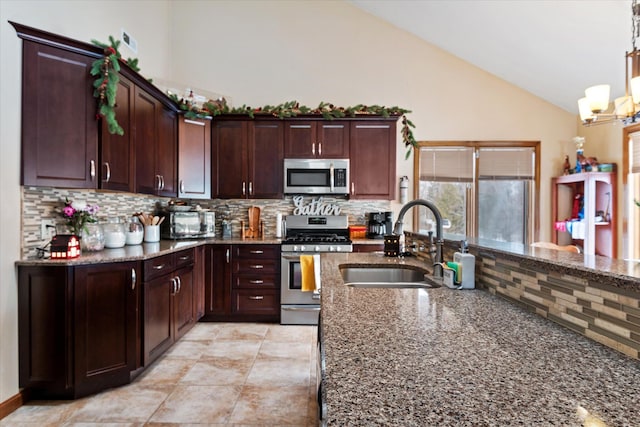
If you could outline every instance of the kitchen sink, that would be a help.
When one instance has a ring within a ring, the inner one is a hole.
[[[405,267],[383,267],[369,266],[365,267],[357,266],[340,266],[340,271],[346,286],[362,288],[436,288],[441,286],[437,281],[429,277],[428,272]]]

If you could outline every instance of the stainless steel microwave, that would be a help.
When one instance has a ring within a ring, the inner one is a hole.
[[[284,159],[284,194],[318,194],[349,195],[349,159]]]

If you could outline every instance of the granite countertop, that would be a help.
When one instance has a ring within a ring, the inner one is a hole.
[[[128,245],[121,248],[109,249],[93,252],[83,251],[80,257],[73,259],[61,259],[53,260],[49,259],[29,258],[17,261],[16,265],[20,266],[33,265],[53,265],[57,264],[66,265],[77,265],[132,261],[148,259],[189,248],[199,246],[205,244],[281,244],[281,239],[273,237],[268,237],[257,239],[242,239],[240,236],[224,239],[220,237],[201,239],[169,240],[161,240],[155,243],[144,243],[140,245]]]
[[[38,258],[32,257],[23,259],[16,262],[17,266],[38,265],[80,265],[131,261],[148,259],[185,249],[207,244],[281,244],[282,239],[271,236],[267,236],[257,239],[244,239],[238,235],[231,238],[226,238],[216,237],[203,239],[161,240],[155,243],[144,243],[139,245],[125,246],[121,248],[109,249],[93,252],[84,251],[80,257],[73,259],[60,259],[52,260],[48,258]],[[383,243],[382,241],[370,239],[357,239],[353,241],[354,245],[360,244]]]
[[[424,266],[418,259],[387,258],[376,253],[322,254],[322,335],[325,364],[323,379],[328,425],[477,426],[544,425],[582,426],[585,412],[611,426],[640,426],[640,363],[482,290],[453,290],[445,287],[434,289],[367,289],[346,287],[339,273],[340,264],[401,264]]]

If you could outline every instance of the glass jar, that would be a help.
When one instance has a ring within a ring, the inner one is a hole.
[[[126,240],[126,245],[138,245],[142,243],[144,235],[144,227],[139,221],[138,217],[134,216],[128,218],[125,226]]]
[[[102,226],[98,223],[86,223],[80,232],[80,236],[81,249],[84,251],[99,251],[103,249],[105,245],[105,237],[104,232]]]
[[[125,225],[121,218],[115,217],[111,217],[107,219],[107,223],[103,225],[104,233],[105,247],[110,248],[120,248],[125,246],[126,239],[125,230]]]

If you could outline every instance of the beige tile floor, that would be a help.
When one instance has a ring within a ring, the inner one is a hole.
[[[199,323],[131,384],[73,401],[33,401],[23,406],[0,421],[0,426],[47,426],[84,427],[107,426],[131,427],[150,426],[317,426],[316,381],[316,327],[249,323]]]

